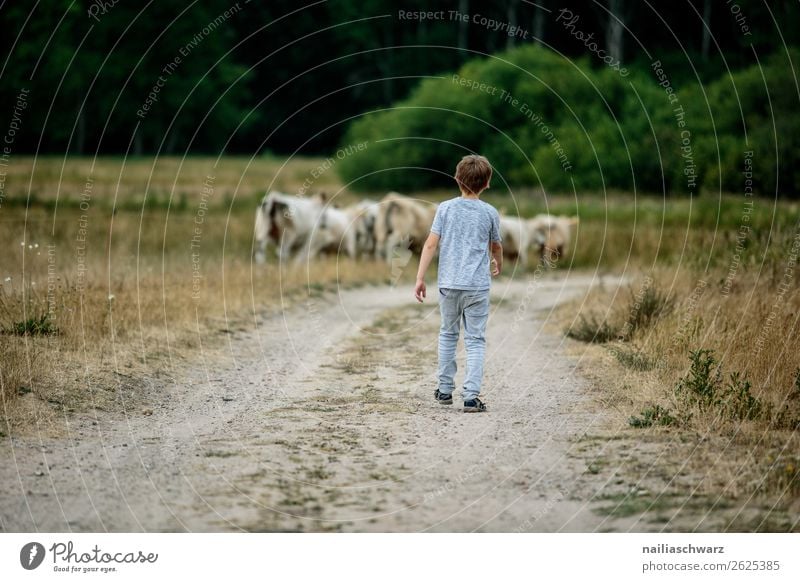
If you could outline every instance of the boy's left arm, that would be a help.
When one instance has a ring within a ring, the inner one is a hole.
[[[426,296],[426,286],[424,280],[425,274],[435,254],[440,238],[438,234],[431,232],[428,237],[423,247],[420,260],[415,287],[415,298],[421,303]]]

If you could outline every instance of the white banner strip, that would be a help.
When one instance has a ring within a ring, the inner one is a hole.
[[[800,580],[798,553],[800,538],[795,534],[186,534],[30,534],[0,534],[0,580],[94,579],[99,580],[184,580],[187,575],[202,576],[201,580],[262,580],[388,581],[403,580],[511,581],[572,579],[623,582],[629,580]]]

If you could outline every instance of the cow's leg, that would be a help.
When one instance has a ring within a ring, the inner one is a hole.
[[[373,240],[372,253],[374,260],[379,260],[382,258],[385,246],[385,240],[378,240],[377,237]]]
[[[324,246],[324,242],[321,241],[321,237],[317,236],[311,236],[303,246],[302,250],[297,253],[294,260],[295,264],[301,264],[309,261],[318,256]]]
[[[386,246],[388,242],[389,234],[383,231],[377,232],[377,230],[374,234],[373,243],[374,245],[373,250],[374,258],[378,260],[384,258]]]
[[[291,251],[295,244],[297,237],[294,233],[284,231],[284,234],[281,240],[278,251],[278,256],[280,264],[283,265],[291,259]]]
[[[254,257],[256,264],[264,264],[266,261],[266,252],[267,242],[266,238],[261,240],[256,240],[255,246]]]
[[[527,268],[528,256],[528,248],[522,248],[519,252],[518,257],[518,261],[519,265],[523,268]]]
[[[392,259],[393,259],[395,250],[399,245],[401,241],[400,237],[393,232],[387,236],[385,247],[385,253],[384,257],[387,263],[391,263]]]
[[[394,242],[393,237],[390,235],[386,238],[383,253],[383,257],[386,262],[389,263],[391,262],[392,254],[394,246]]]
[[[263,264],[266,260],[266,248],[269,237],[269,219],[265,211],[265,205],[263,204],[257,209],[255,218],[254,233],[255,242],[254,249],[254,259],[257,264]]]
[[[348,255],[351,259],[357,259],[358,249],[357,250],[356,232],[349,228],[345,236],[344,246],[346,251]]]

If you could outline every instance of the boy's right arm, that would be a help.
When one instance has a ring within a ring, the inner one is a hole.
[[[420,304],[426,296],[426,285],[424,280],[425,274],[435,254],[440,238],[438,234],[431,232],[423,247],[415,286],[415,297]]]
[[[491,272],[492,276],[498,276],[502,269],[503,259],[503,255],[502,244],[498,242],[491,242],[490,246],[491,250],[492,260],[492,270]]]
[[[425,274],[436,252],[442,232],[443,212],[444,204],[437,206],[429,235],[423,246],[415,287],[415,298],[421,303],[426,296],[426,285],[424,281]]]
[[[500,233],[500,220],[499,213],[493,208],[492,219],[492,224],[490,236],[490,251],[492,258],[492,267],[491,272],[492,276],[498,276],[502,270],[503,258],[503,252]]]

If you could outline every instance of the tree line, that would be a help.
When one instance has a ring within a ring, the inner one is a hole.
[[[328,153],[339,144],[352,119],[405,98],[426,78],[453,72],[469,60],[526,45],[537,45],[572,58],[585,57],[591,44],[629,69],[644,69],[655,56],[671,68],[674,85],[712,79],[753,63],[754,53],[766,56],[798,42],[800,11],[796,2],[686,0],[672,3],[644,3],[633,0],[578,1],[476,0],[360,0],[246,2],[229,0],[173,2],[158,0],[142,5],[122,0],[43,0],[35,4],[7,3],[1,8],[3,58],[0,112],[9,123],[20,90],[29,91],[29,104],[13,146],[17,152],[93,154],[214,153]],[[399,11],[440,16],[400,18]],[[591,68],[605,66],[600,60],[588,61]]]

